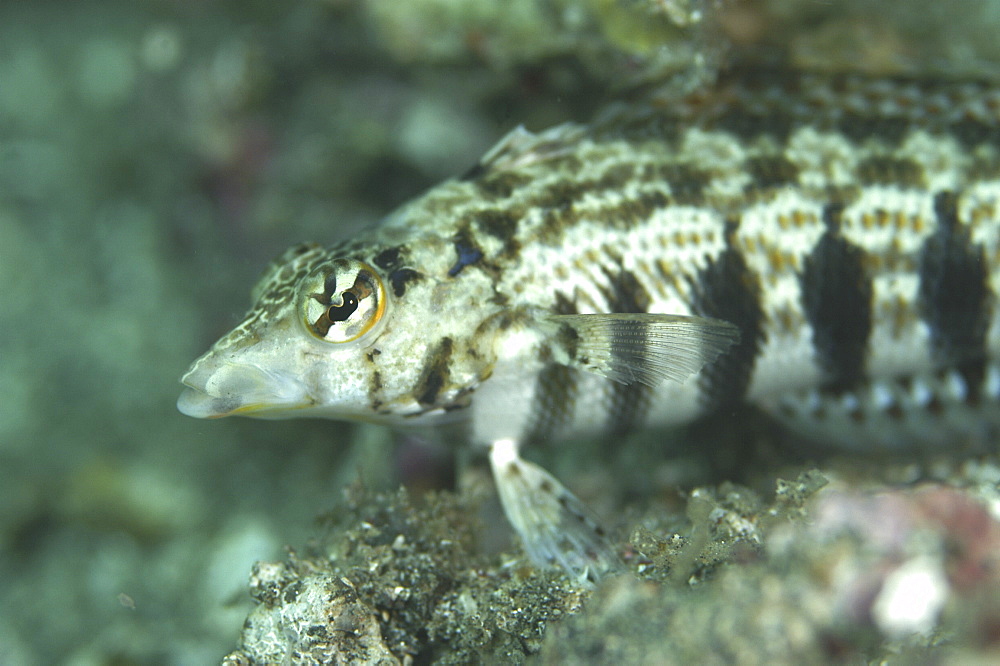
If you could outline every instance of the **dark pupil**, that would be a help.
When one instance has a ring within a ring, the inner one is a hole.
[[[341,294],[342,304],[338,305],[331,305],[327,311],[327,315],[331,322],[345,321],[354,313],[358,306],[358,300],[356,295],[350,291],[346,291]]]

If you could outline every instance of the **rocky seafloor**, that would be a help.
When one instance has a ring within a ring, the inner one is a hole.
[[[0,4],[0,574],[0,664],[184,664],[301,661],[627,663],[987,662],[997,657],[1000,628],[997,563],[1000,470],[993,454],[957,461],[944,455],[885,460],[820,453],[748,414],[727,415],[679,432],[639,434],[611,450],[598,440],[531,452],[605,518],[621,550],[625,571],[592,589],[529,566],[503,525],[480,460],[456,473],[450,453],[378,428],[326,422],[194,421],[176,413],[177,380],[190,361],[241,317],[258,274],[269,259],[300,240],[333,241],[371,223],[422,189],[463,170],[514,125],[536,130],[570,119],[584,120],[624,87],[668,78],[679,91],[699,86],[722,64],[762,55],[807,68],[997,78],[1000,2],[861,1],[519,0],[499,4],[480,0],[305,0],[297,3],[64,1]]]

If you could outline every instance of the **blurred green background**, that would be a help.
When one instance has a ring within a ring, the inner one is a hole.
[[[362,475],[370,484],[391,486],[400,478],[387,431],[320,422],[194,421],[175,412],[178,379],[192,359],[241,318],[258,273],[269,259],[300,240],[330,242],[370,223],[431,184],[465,169],[500,136],[520,122],[535,130],[569,119],[584,119],[625,80],[641,81],[679,70],[681,87],[704,81],[719,62],[744,49],[775,49],[798,64],[837,66],[845,62],[876,71],[993,71],[997,2],[968,0],[957,17],[952,3],[918,2],[867,3],[642,1],[440,0],[303,0],[296,2],[67,1],[7,2],[0,11],[0,664],[212,664],[233,647],[250,604],[245,583],[253,561],[281,557],[283,544],[301,544],[311,532],[313,516],[336,505],[342,485]]]

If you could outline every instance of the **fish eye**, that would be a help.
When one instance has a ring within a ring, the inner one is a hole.
[[[387,295],[381,279],[374,269],[362,262],[354,260],[339,260],[319,267],[304,278],[299,288],[299,312],[305,327],[315,338],[332,343],[348,343],[364,338],[374,339],[378,324],[383,321],[387,305]]]

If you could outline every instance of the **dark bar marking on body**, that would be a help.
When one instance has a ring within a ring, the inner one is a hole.
[[[925,242],[921,251],[919,265],[919,304],[922,317],[929,330],[934,359],[940,366],[956,367],[967,383],[969,401],[976,402],[985,375],[987,350],[986,337],[996,298],[989,285],[989,274],[983,246],[972,242],[968,228],[958,220],[958,196],[952,191],[942,191],[935,196],[933,204],[939,227]]]
[[[551,364],[542,369],[535,382],[535,388],[532,408],[528,423],[525,429],[525,439],[530,443],[545,443],[558,435],[560,428],[570,421],[574,411],[577,393],[577,376],[579,371],[564,365]]]
[[[424,368],[421,378],[416,387],[413,394],[418,403],[425,407],[434,405],[442,388],[446,385],[450,375],[449,364],[454,344],[450,337],[444,337],[436,347],[429,351],[424,360]]]
[[[761,306],[761,288],[757,277],[749,268],[742,255],[734,246],[734,238],[739,221],[731,220],[726,223],[726,248],[718,257],[708,257],[706,266],[691,281],[694,314],[726,320],[740,328],[740,341],[715,361],[704,368],[699,377],[704,407],[710,410],[732,405],[742,400],[749,386],[756,361],[765,342],[765,315]]]
[[[803,310],[813,330],[813,345],[817,361],[825,376],[824,388],[841,393],[863,382],[869,341],[873,326],[872,315],[873,292],[872,281],[865,269],[865,251],[828,229],[805,260],[800,280]]]
[[[577,393],[578,377],[579,371],[566,365],[552,363],[542,370],[535,382],[534,403],[529,422],[525,430],[525,439],[530,442],[546,442],[558,435],[559,429],[569,422],[573,415]],[[567,354],[570,360],[576,359],[579,335],[573,327],[565,325],[560,327],[555,341]],[[577,307],[561,292],[557,292],[552,310],[555,315],[577,314]]]
[[[825,205],[822,210],[822,220],[826,228],[827,232],[835,234],[839,233],[842,223],[843,212],[845,208],[844,204],[840,202],[833,202]]]
[[[622,269],[616,273],[605,268],[601,270],[608,279],[606,294],[610,292],[609,303],[610,312],[617,313],[646,313],[652,300],[648,292],[632,271]]]

